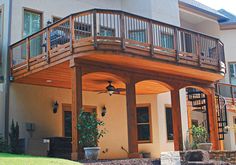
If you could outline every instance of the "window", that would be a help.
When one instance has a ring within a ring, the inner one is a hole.
[[[115,36],[115,29],[107,27],[101,26],[100,29],[100,36]]]
[[[138,136],[138,140],[140,143],[145,142],[150,142],[152,141],[151,136],[151,119],[150,110],[150,106],[144,105],[146,106],[137,106],[136,110],[137,118],[137,124]]]
[[[89,24],[81,22],[75,22],[75,38],[78,39],[84,38],[92,36],[92,28],[91,24]]]
[[[181,32],[181,41],[182,45],[181,43],[182,47],[182,51],[189,53],[193,53],[193,47],[192,38],[191,34],[187,33]]]
[[[170,107],[166,107],[165,112],[166,110],[166,121],[167,135],[167,140],[170,141],[174,140],[173,131],[173,125],[172,112],[172,108]]]
[[[236,143],[236,130],[235,132],[236,126],[236,116],[234,116],[233,119],[233,129],[234,127],[233,131],[234,129],[235,141],[235,145]]]
[[[1,8],[0,11],[0,84],[3,80],[3,76],[2,78],[3,72],[2,68],[3,70],[2,66],[3,68],[2,63],[2,59],[3,61],[2,57],[3,59],[2,52],[2,29],[3,25],[2,12],[2,7],[0,7]]]
[[[71,105],[63,105],[63,133],[65,137],[72,137],[72,118],[71,109]],[[92,113],[96,112],[96,107],[92,106],[84,106],[84,110],[88,115],[88,116]]]
[[[39,31],[42,27],[42,15],[41,13],[27,10],[24,10],[24,24],[23,37],[26,37],[34,33]],[[39,36],[30,41],[30,53],[31,57],[33,57],[37,55],[41,54],[42,50],[41,44],[42,40],[42,38],[43,37]],[[24,56],[21,58],[27,58],[25,57],[26,53],[25,54],[26,49],[24,49],[22,55]]]
[[[174,38],[172,34],[162,33],[161,34],[161,46],[165,48],[175,49],[174,48]]]
[[[236,63],[229,63],[230,74],[229,72],[230,78],[229,76],[230,80],[230,83],[234,85],[236,85]]]
[[[129,39],[132,40],[138,41],[141,42],[145,42],[143,43],[147,42],[146,32],[143,28],[143,30],[130,30],[129,33]]]

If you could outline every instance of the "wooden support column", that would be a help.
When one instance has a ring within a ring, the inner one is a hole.
[[[183,149],[183,145],[182,130],[181,117],[180,100],[179,90],[177,89],[175,89],[171,91],[171,95],[172,109],[173,128],[174,140],[174,147],[175,151],[182,151]]]
[[[130,82],[126,83],[126,97],[127,111],[127,115],[128,133],[128,144],[129,158],[138,158],[139,156],[138,150],[137,135],[137,125],[136,120],[137,122],[136,111],[136,96],[135,87],[135,83],[131,80]]]
[[[73,66],[75,67],[72,67],[72,88],[72,150],[71,159],[74,160],[78,160],[79,156],[77,155],[81,152],[78,151],[80,151],[78,143],[79,137],[77,126],[78,118],[78,113],[79,115],[81,108],[82,110],[82,73],[81,68],[78,68],[77,66]]]
[[[208,115],[210,136],[210,140],[213,145],[212,148],[213,150],[217,150],[220,149],[220,144],[218,132],[218,128],[216,107],[215,92],[214,88],[210,88],[212,89],[209,89],[209,94],[207,96]]]

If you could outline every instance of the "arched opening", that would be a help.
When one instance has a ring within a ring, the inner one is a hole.
[[[138,146],[139,152],[146,153],[151,153],[151,157],[157,157],[161,152],[166,151],[174,151],[174,139],[172,113],[172,106],[171,95],[170,91],[173,90],[172,86],[163,82],[155,80],[144,80],[136,83],[135,87],[136,89],[136,102],[137,106],[136,108],[137,122]]]
[[[182,89],[182,90],[186,93],[185,98],[181,98],[184,100],[185,99],[186,104],[186,108],[183,113],[187,118],[185,125],[187,125],[187,126],[184,131],[185,137],[184,136],[185,148],[188,149],[193,147],[195,148],[196,147],[195,142],[193,138],[193,134],[192,129],[195,128],[200,128],[200,127],[206,130],[208,138],[206,142],[210,142],[210,132],[209,113],[209,108],[208,103],[209,105],[208,99],[209,93],[207,89],[204,89],[200,87],[194,86],[189,86]]]

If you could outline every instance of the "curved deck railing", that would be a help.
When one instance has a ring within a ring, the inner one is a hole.
[[[10,46],[10,56],[12,75],[14,76],[18,76],[24,73],[61,60],[68,60],[72,54],[92,50],[117,50],[153,59],[162,60],[195,67],[201,69],[205,69],[219,73],[225,73],[225,68],[224,45],[219,39],[199,33],[146,18],[121,11],[94,9],[70,15],[30,36],[29,36]]]

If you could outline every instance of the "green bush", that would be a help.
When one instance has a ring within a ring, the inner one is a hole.
[[[9,152],[9,147],[6,141],[0,133],[0,153],[5,152],[3,153]]]
[[[79,144],[83,147],[96,147],[100,138],[106,133],[104,130],[100,129],[97,127],[104,126],[104,122],[97,119],[97,115],[96,113],[92,113],[84,112],[83,109],[79,115],[78,123],[79,137]]]
[[[12,122],[11,127],[9,135],[10,139],[10,147],[11,153],[18,154],[19,152],[19,126],[17,121],[15,125],[15,123],[13,119]]]
[[[197,144],[202,143],[206,143],[208,140],[208,133],[205,127],[199,126],[198,127],[193,125],[190,131],[192,136],[193,143],[192,146],[193,148],[197,148]]]

